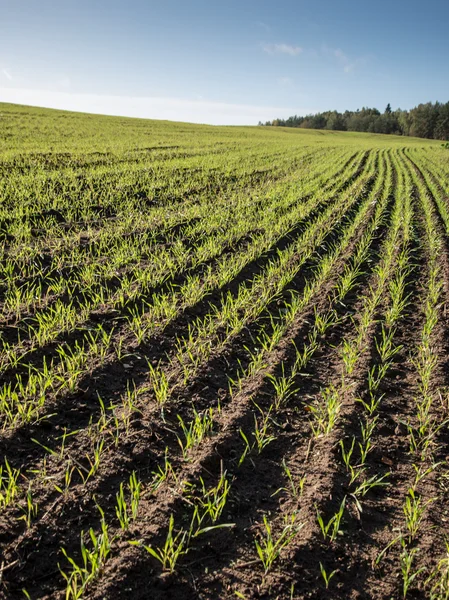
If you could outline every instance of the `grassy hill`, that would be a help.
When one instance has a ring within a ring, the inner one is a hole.
[[[263,127],[218,127],[84,114],[2,104],[0,112],[0,596],[7,598],[209,598],[446,598],[448,594],[448,455],[449,153],[438,142],[402,137]]]

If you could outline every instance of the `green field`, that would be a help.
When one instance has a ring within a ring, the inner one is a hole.
[[[0,104],[0,598],[257,599],[449,598],[449,434],[449,151],[438,142],[416,138],[271,127],[217,127],[84,114]]]

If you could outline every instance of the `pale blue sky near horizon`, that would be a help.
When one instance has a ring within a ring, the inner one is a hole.
[[[383,110],[388,102],[395,108],[410,108],[421,102],[449,100],[449,2],[440,0],[417,1],[381,0],[370,4],[351,0],[279,0],[275,3],[250,0],[230,0],[220,3],[202,0],[180,1],[108,0],[0,0],[0,101],[121,115],[220,124],[255,124],[261,120],[333,109],[342,110],[373,106]]]

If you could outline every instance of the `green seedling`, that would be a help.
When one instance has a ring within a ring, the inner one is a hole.
[[[265,573],[268,573],[274,561],[279,557],[282,550],[287,547],[303,526],[303,524],[295,524],[297,515],[293,514],[289,517],[285,516],[284,525],[280,533],[277,537],[273,536],[272,527],[265,515],[263,516],[264,534],[260,536],[259,540],[255,540],[256,551],[264,567]]]
[[[283,471],[287,478],[289,483],[289,487],[282,487],[275,491],[272,495],[272,497],[283,491],[291,494],[294,499],[297,499],[302,496],[303,490],[305,483],[306,479],[306,475],[303,476],[296,482],[284,458],[283,457],[282,463]]]
[[[133,472],[130,477],[128,485],[129,500],[127,501],[123,483],[120,484],[119,492],[116,495],[116,514],[121,527],[124,531],[128,530],[131,522],[137,518],[141,491],[141,482],[137,480],[136,472]]]
[[[106,562],[110,554],[112,541],[109,536],[108,526],[106,525],[103,512],[100,510],[102,516],[101,525],[101,533],[97,535],[92,528],[89,530],[88,541],[86,545],[84,532],[81,532],[81,562],[78,564],[74,559],[69,556],[64,548],[60,549],[72,568],[70,572],[65,571],[58,565],[61,573],[66,582],[66,600],[76,600],[84,596],[91,582],[98,577]]]
[[[183,434],[183,437],[177,436],[178,442],[181,448],[184,459],[187,460],[189,451],[200,443],[212,431],[214,420],[212,407],[203,414],[200,414],[193,410],[194,418],[187,427],[180,415],[177,416],[180,423]]]
[[[12,468],[5,457],[5,464],[0,466],[0,510],[2,510],[14,502],[19,493],[18,479],[20,475],[20,470]]]
[[[142,547],[162,565],[162,570],[170,573],[174,572],[178,560],[188,552],[187,544],[188,536],[188,532],[181,529],[176,533],[174,531],[174,518],[171,514],[169,523],[169,527],[164,544],[160,547],[156,547],[148,546],[138,541],[129,543],[137,546]]]
[[[339,510],[331,517],[326,524],[320,512],[316,506],[316,516],[318,524],[323,535],[324,540],[327,540],[329,537],[330,543],[336,540],[337,535],[341,534],[340,526],[342,518],[344,513],[346,501],[346,495],[342,501],[340,505]]]
[[[320,571],[324,581],[326,589],[328,589],[330,584],[331,579],[333,578],[338,571],[339,570],[335,570],[329,573],[326,571],[322,563],[320,561]]]

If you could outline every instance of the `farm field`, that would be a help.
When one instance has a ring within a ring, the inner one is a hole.
[[[404,137],[277,128],[217,127],[89,115],[0,104],[0,597],[42,599],[302,599],[449,599],[449,226],[449,151],[438,142]]]

